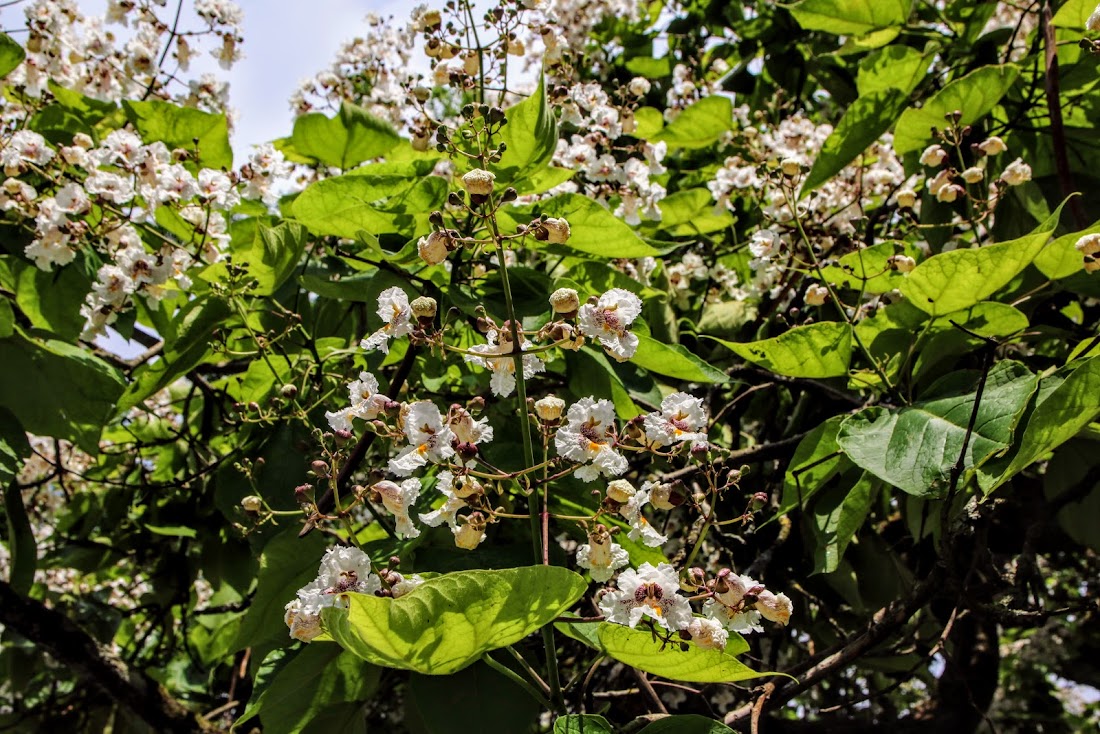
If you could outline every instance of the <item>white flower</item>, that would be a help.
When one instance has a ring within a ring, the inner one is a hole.
[[[665,446],[685,441],[704,444],[707,440],[706,426],[707,416],[701,399],[682,392],[675,392],[662,399],[661,411],[648,414],[644,417],[644,430],[647,442],[657,446]]]
[[[766,590],[758,593],[755,608],[765,619],[781,625],[787,625],[793,609],[792,601],[783,593],[776,594]]]
[[[489,331],[487,335],[488,343],[471,346],[468,351],[476,353],[464,355],[464,361],[489,369],[492,373],[490,386],[494,395],[507,398],[516,388],[515,361],[511,355],[513,343],[508,339],[501,340],[502,333],[494,329]],[[545,370],[545,363],[536,355],[523,355],[523,375],[525,380],[530,379],[536,374]],[[520,335],[522,349],[530,348]],[[509,333],[502,336],[509,337]]]
[[[679,594],[679,580],[674,567],[666,563],[661,563],[656,567],[644,562],[637,570],[627,569],[620,574],[617,583],[618,589],[605,594],[599,601],[599,607],[609,622],[636,627],[643,617],[649,617],[660,626],[673,631],[686,629],[692,620],[691,606],[687,599]]]
[[[642,508],[649,503],[650,494],[643,484],[643,489],[636,491],[619,510],[620,515],[632,526],[627,536],[632,540],[636,541],[640,540],[649,547],[659,547],[667,542],[667,536],[660,534],[646,518],[642,512]]]
[[[614,406],[607,400],[596,401],[587,396],[571,406],[567,413],[567,423],[558,430],[555,436],[555,444],[559,455],[585,465],[577,469],[576,476],[584,481],[592,481],[602,474],[606,476],[616,476],[623,473],[628,465],[626,459],[611,448],[616,434],[614,426]]]
[[[929,190],[934,196],[938,196],[941,190],[950,185],[954,173],[949,169],[942,170],[934,177],[928,180],[926,185]]]
[[[430,401],[419,401],[407,405],[407,412],[403,415],[405,433],[410,445],[389,461],[389,471],[398,476],[407,476],[430,461],[438,463],[454,455],[455,451],[451,443],[455,436],[449,426],[445,425],[439,409]]]
[[[535,402],[534,407],[536,413],[541,420],[548,422],[556,421],[560,419],[565,407],[565,402],[553,395],[548,395]]]
[[[931,167],[938,167],[943,163],[947,156],[947,152],[939,145],[932,145],[925,149],[920,158],[919,162],[923,165]]]
[[[228,175],[222,171],[211,169],[203,169],[199,172],[198,181],[198,187],[199,193],[204,200],[209,202],[215,207],[221,209],[231,209],[240,202],[240,196]]]
[[[347,593],[373,594],[381,588],[380,578],[372,573],[369,557],[358,548],[350,547],[334,547],[327,551],[320,564],[317,578],[299,590],[296,598],[286,605],[284,621],[290,629],[290,637],[308,642],[320,633],[320,615],[323,608],[334,606],[347,608],[348,602]]]
[[[0,148],[0,163],[13,175],[24,169],[26,164],[46,165],[54,156],[54,152],[48,145],[42,135],[36,132],[28,130],[20,130],[12,135],[5,145]]]
[[[751,238],[748,247],[751,255],[756,259],[765,260],[769,259],[777,253],[781,244],[781,241],[778,234],[772,230],[768,229],[763,229],[754,233]]]
[[[1011,186],[1019,185],[1032,179],[1032,170],[1029,165],[1023,162],[1021,158],[1018,158],[1008,165],[1003,172],[1000,177],[1005,183]]]
[[[467,443],[475,445],[493,441],[493,428],[489,425],[488,418],[475,419],[466,408],[452,406],[448,419],[448,424],[458,443]]]
[[[394,572],[393,575],[397,577],[396,581],[392,582],[391,589],[394,600],[407,594],[425,582],[423,580],[418,573],[408,577],[405,577],[398,573]]]
[[[686,628],[691,637],[693,642],[698,646],[705,649],[713,649],[724,650],[728,641],[729,633],[721,623],[713,618],[703,617],[694,617]]]
[[[606,528],[601,525],[597,525],[595,530],[589,534],[589,543],[583,544],[578,547],[576,554],[576,562],[579,567],[589,569],[592,580],[602,583],[607,582],[614,574],[616,570],[625,566],[629,563],[629,554],[619,544],[612,542],[611,537]]]
[[[628,83],[628,88],[631,94],[640,97],[648,94],[651,89],[651,84],[649,80],[643,77],[635,77]]]
[[[486,537],[484,531],[485,523],[481,513],[476,512],[466,516],[464,524],[452,526],[456,547],[468,550],[475,550]]]
[[[628,327],[641,312],[642,303],[638,296],[624,289],[614,288],[601,295],[596,304],[585,304],[580,307],[578,321],[582,334],[598,339],[611,356],[619,361],[624,361],[633,356],[637,348],[639,340],[636,335],[628,331]]]
[[[898,206],[903,209],[909,209],[913,208],[916,202],[917,198],[916,192],[907,186],[896,193],[896,201]]]
[[[705,602],[703,606],[703,613],[709,618],[713,619],[730,631],[742,634],[753,632],[763,632],[763,628],[760,624],[761,615],[758,611],[752,610],[738,611],[712,599]]]
[[[1100,31],[1100,4],[1089,17],[1086,22],[1085,27],[1087,31]]]
[[[916,261],[911,257],[899,254],[889,257],[887,261],[890,267],[902,273],[907,273],[912,271],[916,266]]]
[[[409,510],[418,498],[421,488],[420,480],[416,478],[411,478],[404,481],[399,485],[389,480],[384,480],[373,485],[372,489],[380,495],[384,507],[392,513],[397,521],[395,530],[400,538],[417,538],[421,533],[413,524],[409,515]]]
[[[430,265],[440,264],[446,260],[450,252],[448,245],[450,240],[449,236],[444,231],[434,231],[429,235],[418,240],[417,247],[420,258]]]
[[[825,304],[829,296],[828,288],[823,285],[814,283],[808,286],[804,295],[804,299],[807,306],[821,306]]]
[[[379,295],[377,312],[384,325],[370,336],[361,341],[360,346],[368,352],[379,348],[384,354],[389,352],[389,340],[409,334],[413,327],[412,311],[407,294],[399,287],[395,286],[385,290]]]
[[[1075,244],[1075,248],[1085,256],[1093,256],[1100,253],[1100,233],[1091,233],[1080,237]]]
[[[444,470],[438,474],[436,488],[445,498],[444,504],[437,509],[427,513],[419,513],[419,519],[430,527],[437,527],[445,521],[454,530],[457,526],[456,513],[467,506],[466,502],[457,496],[453,488],[454,476],[450,471]]]
[[[353,381],[347,385],[351,406],[336,412],[326,412],[325,416],[333,430],[351,430],[353,418],[359,418],[363,420],[372,420],[376,418],[384,411],[389,399],[385,394],[379,392],[377,379],[371,374],[367,372],[361,372],[358,380]]]
[[[115,204],[125,204],[133,199],[135,192],[132,180],[106,171],[97,170],[90,173],[83,183],[87,192],[92,195],[100,196]]]

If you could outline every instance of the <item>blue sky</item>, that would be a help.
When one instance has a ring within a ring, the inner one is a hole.
[[[342,42],[367,32],[368,27],[364,19],[370,11],[385,17],[392,15],[404,22],[416,3],[391,0],[237,0],[244,13],[244,57],[227,73],[208,56],[194,60],[192,67],[196,77],[199,71],[211,71],[230,83],[231,104],[239,114],[233,141],[238,163],[253,145],[288,135],[293,127],[288,98],[301,81],[328,67]],[[79,0],[80,7],[88,15],[100,15],[105,11],[106,0]],[[175,7],[175,0],[170,0],[161,15],[166,18]],[[193,6],[193,0],[184,0],[185,19]]]

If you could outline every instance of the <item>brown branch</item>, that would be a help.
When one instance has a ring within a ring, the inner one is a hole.
[[[940,586],[942,567],[937,567],[926,579],[917,586],[907,598],[893,602],[875,613],[868,628],[860,635],[826,653],[823,659],[809,667],[802,673],[802,665],[796,666],[787,673],[801,676],[798,681],[791,681],[784,684],[768,683],[764,688],[766,700],[762,704],[755,702],[747,704],[727,714],[724,720],[726,725],[735,728],[750,724],[758,704],[761,711],[771,710],[781,706],[796,695],[816,685],[828,677],[851,663],[883,641],[903,625],[927,603]]]
[[[127,708],[144,721],[155,731],[185,734],[213,732],[217,729],[169,695],[165,689],[143,672],[129,668],[126,663],[89,635],[68,617],[36,600],[21,596],[6,582],[0,581],[0,623],[31,641],[82,679],[84,683],[100,689],[118,704]]]
[[[709,467],[738,462],[748,463],[765,461],[786,456],[789,451],[794,449],[809,432],[804,432],[793,436],[773,442],[753,446],[731,452],[728,456],[716,459],[705,466]],[[705,468],[696,464],[663,474],[663,481],[672,481],[685,478]]]
[[[1073,214],[1077,229],[1084,229],[1088,224],[1080,200],[1074,195],[1079,192],[1070,169],[1060,97],[1059,64],[1057,54],[1057,44],[1054,25],[1052,21],[1052,12],[1049,0],[1044,0],[1041,16],[1042,33],[1045,45],[1045,88],[1047,105],[1051,121],[1051,131],[1056,167],[1063,197],[1073,197],[1070,202],[1070,208]]]
[[[362,463],[377,434],[365,433],[353,448],[337,476],[337,487],[342,496],[346,496],[350,488],[352,477]],[[410,373],[415,360],[416,348],[410,344],[403,359],[394,375],[386,392],[388,398],[396,401]],[[331,487],[317,501],[318,514],[327,515],[334,507],[335,497]],[[314,529],[315,523],[308,520],[298,537],[303,537]]]

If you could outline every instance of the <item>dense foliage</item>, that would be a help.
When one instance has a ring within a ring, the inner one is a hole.
[[[1077,731],[1097,724],[1100,476],[1100,279],[1100,173],[1100,10],[1093,0],[803,0],[797,3],[524,0],[414,8],[411,21],[369,17],[367,30],[292,98],[293,130],[234,163],[228,89],[211,73],[188,79],[193,59],[209,52],[225,67],[241,56],[241,9],[226,0],[195,0],[191,16],[163,0],[110,0],[106,18],[87,17],[73,0],[33,0],[3,11],[9,35],[0,35],[0,210],[0,480],[4,488],[0,593],[0,728],[21,731],[508,732]]]

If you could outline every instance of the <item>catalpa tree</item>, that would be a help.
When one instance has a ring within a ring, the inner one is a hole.
[[[806,0],[784,3],[507,0],[414,7],[409,18],[368,17],[364,31],[293,95],[289,135],[234,157],[229,90],[197,60],[231,66],[242,54],[241,9],[229,0],[111,0],[100,18],[70,0],[30,0],[3,8],[0,116],[0,480],[4,488],[0,593],[0,726],[14,731],[513,732],[1072,732],[1100,723],[1097,612],[1100,406],[1098,170],[1100,12],[1094,1]]]

